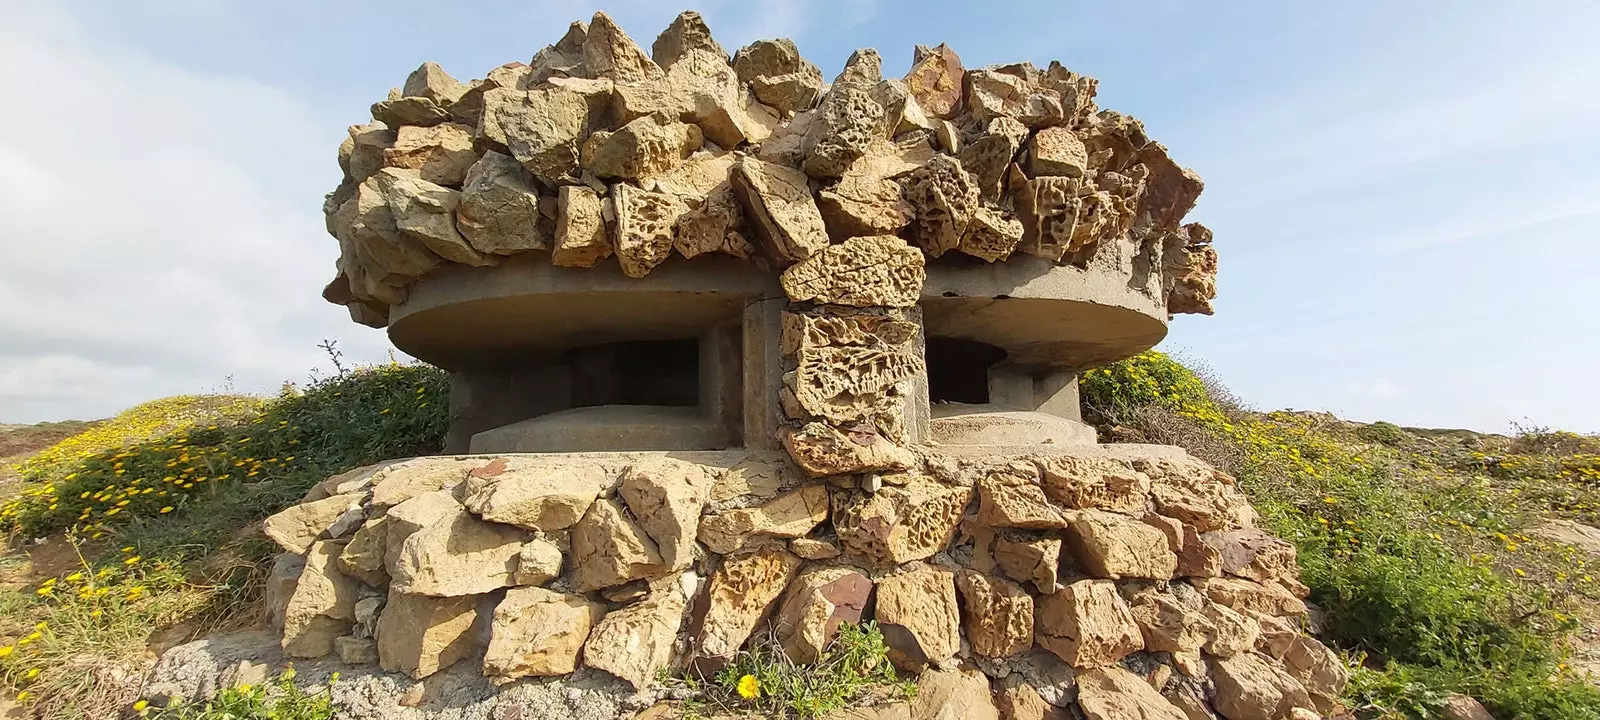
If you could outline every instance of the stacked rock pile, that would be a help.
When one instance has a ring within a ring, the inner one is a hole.
[[[355,470],[320,484],[302,503],[267,520],[266,533],[288,551],[277,561],[268,598],[288,655],[307,658],[330,655],[421,678],[471,658],[495,684],[595,668],[646,689],[665,671],[711,672],[724,666],[758,631],[769,627],[794,662],[814,663],[841,623],[873,619],[883,628],[893,662],[908,673],[942,673],[985,688],[970,717],[1041,717],[1075,707],[1087,718],[1315,718],[1332,707],[1348,676],[1338,657],[1299,629],[1306,610],[1292,547],[1255,527],[1254,512],[1229,477],[1171,447],[1122,445],[1018,457],[952,457],[920,453],[914,469],[880,474],[876,492],[850,477],[809,478],[779,453],[631,453],[422,458]]]
[[[696,13],[683,13],[645,52],[602,12],[526,63],[511,62],[468,84],[427,62],[372,109],[373,122],[352,127],[338,154],[345,178],[324,202],[328,229],[341,243],[337,276],[323,294],[360,322],[380,328],[417,278],[447,263],[486,267],[530,251],[547,252],[554,266],[586,269],[614,256],[625,274],[641,279],[675,253],[686,259],[715,252],[782,268],[849,238],[875,238],[874,245],[909,243],[930,259],[954,252],[996,263],[1018,252],[1060,263],[1112,265],[1174,313],[1210,313],[1217,262],[1208,229],[1181,221],[1204,187],[1197,176],[1173,162],[1135,118],[1095,107],[1096,81],[1054,64],[1042,70],[1028,63],[967,70],[949,47],[918,47],[912,69],[901,79],[884,79],[876,51],[858,50],[830,85],[788,40],[757,41],[728,57]]]

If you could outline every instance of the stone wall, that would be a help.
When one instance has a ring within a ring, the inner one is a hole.
[[[665,671],[711,672],[723,666],[754,634],[769,628],[796,663],[814,662],[840,621],[877,620],[902,671],[982,671],[1001,705],[1077,708],[1088,718],[1307,718],[1329,709],[1347,679],[1339,658],[1300,630],[1306,610],[1293,548],[1256,528],[1254,512],[1231,478],[1167,446],[1119,445],[1005,456],[960,456],[921,451],[895,458],[877,473],[812,478],[779,452],[627,453],[422,458],[367,467],[328,479],[298,505],[267,520],[265,532],[283,548],[269,593],[270,609],[289,657],[328,657],[422,678],[456,663],[474,662],[496,684],[598,669],[645,690]]]
[[[683,13],[645,52],[601,12],[525,63],[510,62],[467,84],[427,62],[372,108],[373,121],[352,127],[337,156],[344,178],[324,203],[328,231],[340,242],[337,276],[323,292],[328,301],[347,306],[356,321],[382,328],[416,279],[446,265],[488,266],[535,251],[560,268],[587,268],[613,261],[630,277],[642,278],[675,254],[686,260],[710,253],[734,256],[778,271],[851,238],[876,238],[874,246],[909,244],[931,260],[954,253],[994,264],[1019,252],[1057,263],[1109,267],[1173,313],[1211,313],[1216,263],[1209,230],[1182,221],[1203,188],[1198,176],[1176,164],[1135,118],[1095,107],[1096,81],[1053,63],[1044,70],[1025,63],[966,70],[950,47],[917,47],[912,68],[902,79],[883,79],[876,51],[858,50],[830,85],[788,40],[757,41],[728,57],[696,13]]]

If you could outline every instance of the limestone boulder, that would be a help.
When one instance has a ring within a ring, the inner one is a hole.
[[[302,555],[285,552],[274,556],[272,565],[266,579],[263,591],[269,627],[281,634],[284,624],[286,610],[306,563],[306,558]]]
[[[1213,577],[1209,578],[1190,578],[1189,583],[1203,595],[1212,601],[1240,612],[1251,611],[1280,617],[1301,615],[1306,612],[1305,603],[1293,593],[1277,583],[1264,584],[1236,578]]]
[[[337,559],[337,567],[342,573],[358,579],[370,587],[377,588],[386,588],[389,580],[385,562],[388,544],[388,517],[378,517],[367,521],[353,534]]]
[[[634,278],[642,278],[669,257],[674,247],[674,227],[684,208],[676,196],[642,190],[625,183],[619,183],[613,186],[611,193],[616,218],[614,248],[624,274]]]
[[[709,496],[711,479],[703,466],[668,458],[640,461],[628,467],[621,476],[619,493],[639,525],[654,541],[666,570],[686,569],[695,558],[695,543],[700,524],[700,516]]]
[[[863,562],[876,566],[893,565],[929,558],[947,547],[953,538],[972,496],[971,488],[947,486],[919,477],[903,485],[886,485],[874,493],[855,491],[835,491],[832,495],[832,517],[834,528],[845,551]]]
[[[764,537],[802,538],[829,516],[829,494],[826,484],[813,484],[781,495],[758,506],[732,510],[706,517],[698,525],[698,537],[713,553],[726,554],[739,550],[752,540]]]
[[[478,645],[471,630],[477,619],[477,610],[480,598],[471,596],[433,597],[400,593],[391,589],[379,620],[375,636],[377,640],[379,664],[386,671],[403,673],[415,679],[427,677],[473,653]]]
[[[652,60],[660,67],[668,69],[689,51],[694,50],[706,51],[717,55],[726,56],[726,52],[714,39],[709,28],[700,13],[692,11],[686,11],[679,14],[668,27],[655,40],[651,49]]]
[[[824,567],[806,571],[797,577],[783,594],[773,621],[778,640],[792,661],[808,665],[817,662],[842,623],[856,623],[860,621],[873,587],[872,581],[860,571],[847,567]]]
[[[792,381],[784,380],[799,408],[794,414],[804,418],[819,417],[839,427],[861,422],[876,428],[893,428],[902,423],[905,401],[900,385],[922,373],[925,366],[915,342],[921,328],[895,315],[784,312],[781,317],[780,350],[796,362]]]
[[[600,499],[591,504],[586,514],[571,530],[571,566],[574,586],[585,592],[618,585],[663,572],[664,564],[656,544],[638,524],[627,515],[618,500]]]
[[[957,156],[963,169],[969,174],[977,186],[980,199],[989,203],[999,203],[1006,188],[1007,174],[1028,136],[1028,129],[1018,121],[1008,117],[997,117],[989,122],[983,131],[962,147]]]
[[[1053,176],[1041,176],[1027,180],[1019,185],[1012,196],[1013,207],[1024,232],[1017,248],[1023,252],[1053,262],[1059,262],[1085,249],[1088,241],[1078,231],[1078,219],[1084,203],[1078,198],[1084,183],[1076,178]]]
[[[1146,680],[1120,667],[1091,668],[1078,675],[1078,702],[1087,720],[1189,720],[1185,714],[1165,698]]]
[[[696,151],[687,159],[641,185],[645,189],[677,196],[687,204],[692,205],[706,202],[714,192],[727,189],[729,178],[734,164],[738,162],[741,156],[733,152],[706,150]]]
[[[1169,595],[1151,592],[1136,596],[1129,604],[1130,612],[1139,628],[1145,650],[1174,653],[1195,653],[1214,638],[1216,627],[1201,611],[1191,608]]]
[[[875,430],[858,425],[849,434],[823,422],[811,422],[800,428],[785,428],[781,437],[785,448],[804,472],[811,477],[822,477],[847,474],[901,470],[912,467],[916,458],[910,451],[897,445],[878,434]]]
[[[817,196],[817,205],[830,234],[836,237],[848,237],[895,234],[911,222],[913,208],[903,196],[896,178],[915,169],[905,167],[896,156],[882,152],[869,152],[847,167],[836,183],[822,189]],[[873,146],[873,150],[880,150],[882,146]]]
[[[464,505],[485,520],[537,531],[551,532],[571,527],[581,519],[595,500],[611,484],[604,470],[597,465],[575,463],[555,465],[544,464],[527,466],[505,465],[497,472],[479,471],[468,481]]]
[[[1056,592],[1059,572],[1059,562],[1062,551],[1062,540],[1057,537],[1039,537],[1001,533],[997,535],[992,546],[993,560],[1005,575],[1020,582],[1031,582],[1041,595]]]
[[[480,460],[445,457],[424,457],[384,466],[371,476],[372,492],[370,503],[374,508],[391,508],[420,495],[437,491],[455,488],[465,482],[469,473],[484,463]]]
[[[541,49],[535,54],[530,63],[531,68],[525,82],[528,87],[554,77],[563,77],[583,73],[583,47],[588,31],[588,24],[581,21],[570,23],[568,30],[556,44]]]
[[[526,86],[526,80],[532,73],[532,67],[517,60],[500,66],[488,72],[486,77],[467,84],[461,95],[448,109],[453,121],[467,126],[475,130],[481,122],[484,104],[483,94],[493,89],[502,88],[518,89]]]
[[[977,520],[992,527],[1008,527],[1034,529],[1057,529],[1066,527],[1066,521],[1047,499],[1040,484],[1038,470],[1030,463],[1016,463],[1008,467],[988,473],[978,484],[979,506]]]
[[[1296,708],[1314,710],[1311,699],[1302,685],[1286,672],[1261,656],[1251,653],[1241,653],[1230,658],[1218,659],[1210,663],[1210,678],[1215,687],[1213,704],[1218,713],[1229,720],[1272,720],[1288,716]]]
[[[1226,658],[1250,650],[1257,644],[1261,627],[1251,618],[1224,605],[1207,601],[1202,612],[1211,629],[1204,646],[1206,651],[1214,656]]]
[[[1076,509],[1097,509],[1132,514],[1136,516],[1143,515],[1148,505],[1152,480],[1123,462],[1107,458],[1062,456],[1040,459],[1039,464],[1042,475],[1042,486],[1048,498],[1062,507]]]
[[[1209,540],[1191,525],[1180,521],[1183,542],[1177,551],[1178,561],[1177,577],[1217,577],[1223,574],[1220,550],[1211,544]]]
[[[918,692],[911,702],[909,712],[911,720],[1000,720],[1000,714],[991,695],[988,678],[979,670],[945,670],[929,668],[921,672],[917,680]]]
[[[973,117],[983,122],[987,122],[997,117],[1013,118],[1034,129],[1063,124],[1066,118],[1059,94],[1037,88],[1024,73],[1005,72],[1006,68],[968,71],[965,75],[966,108]]]
[[[391,210],[398,233],[418,242],[440,257],[453,262],[477,266],[494,264],[495,259],[475,250],[457,230],[455,224],[455,214],[460,198],[460,192],[419,178],[416,171],[393,168],[384,168],[373,175],[370,181],[375,181]]]
[[[802,167],[807,176],[820,179],[837,179],[859,158],[865,155],[877,140],[886,135],[884,108],[864,88],[836,84],[823,98],[808,132],[805,144],[807,151]]]
[[[824,222],[810,191],[807,177],[797,170],[746,156],[733,167],[730,181],[733,192],[751,223],[754,236],[768,256],[779,263],[786,264],[806,259],[830,245]]]
[[[374,665],[378,663],[378,654],[376,641],[371,638],[357,638],[350,636],[344,636],[334,639],[334,652],[342,663],[353,666]]]
[[[1166,536],[1154,527],[1123,515],[1094,510],[1076,512],[1066,532],[1067,543],[1080,566],[1092,576],[1115,579],[1128,578],[1170,579],[1176,570],[1177,557],[1170,549]]]
[[[537,187],[520,163],[510,156],[489,150],[466,171],[462,195],[456,209],[456,228],[475,250],[485,254],[510,255],[536,249],[548,249],[552,240],[546,231],[541,229],[540,198]]]
[[[336,569],[336,560],[344,544],[320,540],[312,544],[307,553],[305,565],[284,609],[282,647],[287,656],[299,658],[316,658],[331,654],[334,639],[348,633],[354,621],[354,607],[359,595],[359,584],[355,579],[344,575]]]
[[[1034,176],[1048,176],[1083,177],[1088,167],[1087,151],[1082,141],[1068,127],[1050,127],[1037,132],[1029,145],[1027,155],[1029,172]]]
[[[796,302],[814,302],[861,307],[910,307],[918,301],[926,276],[925,263],[922,254],[897,237],[883,235],[857,237],[827,247],[784,271],[780,280],[789,299]]]
[[[975,210],[957,247],[960,252],[992,263],[1006,259],[1015,251],[1023,235],[1022,224],[1007,211],[987,206],[980,206]]]
[[[483,671],[497,686],[524,677],[545,677],[572,673],[577,667],[581,650],[591,628],[604,614],[603,608],[579,595],[567,594],[536,587],[518,587],[509,590],[494,611],[491,638],[484,658]]]
[[[1032,686],[1025,682],[1016,682],[1005,685],[997,692],[994,698],[1001,720],[1070,720],[1066,710],[1050,705]]]
[[[341,144],[339,152],[340,163],[350,180],[356,183],[361,183],[385,165],[385,155],[388,149],[394,145],[399,136],[395,129],[381,122],[374,121],[366,124],[349,126],[347,139]]]
[[[403,593],[443,597],[481,594],[510,585],[520,551],[527,538],[525,532],[517,528],[483,521],[464,509],[457,509],[410,534],[402,543],[395,561],[388,569],[391,577],[391,587]]]
[[[1199,223],[1188,223],[1167,237],[1163,244],[1163,286],[1167,289],[1165,301],[1169,312],[1211,315],[1214,311],[1212,303],[1217,294],[1216,278],[1218,271],[1218,255],[1211,243],[1212,232]]]
[[[1181,462],[1165,459],[1148,459],[1135,462],[1133,467],[1152,478],[1151,494],[1157,512],[1180,520],[1195,527],[1199,532],[1224,531],[1254,525],[1254,515],[1248,500],[1238,488],[1233,478],[1198,461],[1190,460]]]
[[[687,158],[700,147],[703,141],[701,130],[694,125],[652,115],[635,119],[605,137],[589,158],[585,158],[583,166],[599,177],[609,179],[646,180],[666,172]]]
[[[1223,571],[1230,575],[1264,583],[1272,582],[1280,578],[1297,576],[1299,568],[1296,551],[1293,546],[1257,528],[1247,528],[1204,534],[1205,542],[1218,550]]]
[[[840,556],[842,552],[835,542],[816,538],[803,538],[790,539],[789,548],[792,553],[806,560],[829,560]]]
[[[559,546],[546,538],[536,538],[523,544],[519,550],[510,582],[514,586],[533,586],[542,585],[558,577],[562,572],[563,555]]]
[[[342,246],[351,248],[346,255],[358,262],[355,266],[367,272],[369,283],[355,282],[353,286],[375,297],[382,295],[392,298],[404,296],[387,294],[379,286],[393,281],[405,284],[405,278],[419,277],[441,264],[443,259],[414,237],[399,231],[393,210],[376,174],[359,185],[353,197],[339,209],[339,222],[344,229],[338,235]],[[353,280],[360,280],[360,275],[352,275]]]
[[[1444,710],[1446,720],[1495,720],[1486,708],[1477,700],[1469,696],[1457,694],[1447,696]]]
[[[380,101],[371,105],[371,114],[374,120],[385,123],[391,127],[410,126],[426,127],[445,122],[451,118],[451,114],[446,107],[429,98],[414,96],[407,97],[403,96]]]
[[[881,55],[873,48],[862,48],[853,52],[847,59],[841,72],[835,77],[833,85],[848,87],[872,87],[883,80]]]
[[[795,576],[803,561],[785,550],[773,547],[765,547],[747,554],[728,557],[712,575],[702,598],[696,603],[694,641],[694,662],[697,669],[708,672],[720,669],[733,657],[777,602],[781,594]]]
[[[458,188],[462,186],[468,171],[478,159],[478,153],[474,148],[474,131],[471,127],[454,123],[443,123],[429,127],[403,126],[398,128],[395,142],[382,152],[384,165],[388,167],[416,170],[423,181],[443,186]]]
[[[725,183],[709,193],[703,202],[678,216],[673,246],[686,260],[708,253],[718,253],[742,259],[754,257],[755,249],[750,240],[750,228],[730,185]]]
[[[606,201],[592,189],[584,186],[564,185],[558,191],[559,212],[555,232],[552,261],[557,267],[590,268],[613,254],[612,240],[606,228],[605,209]]]
[[[644,599],[607,614],[594,627],[584,648],[583,661],[585,665],[610,673],[641,689],[656,681],[658,674],[671,665],[678,633],[685,610],[685,598],[675,584],[667,584],[653,591]]]
[[[452,77],[437,63],[429,61],[421,65],[408,76],[401,90],[402,97],[422,97],[447,106],[455,102],[467,87]]]
[[[943,119],[949,119],[956,116],[961,108],[965,72],[959,56],[945,44],[932,48],[919,47],[913,65],[904,78],[907,88],[920,107],[931,116]]]
[[[605,12],[597,12],[591,20],[582,44],[583,67],[591,77],[604,77],[620,83],[664,77],[664,72]]]
[[[975,654],[991,658],[1003,658],[1022,653],[1032,647],[1034,639],[1034,601],[1024,589],[1011,581],[969,570],[957,572],[955,578],[961,599],[966,635]]]
[[[783,113],[791,113],[811,108],[820,96],[824,84],[821,72],[816,66],[803,58],[792,41],[784,38],[773,40],[759,40],[741,49],[734,55],[733,66],[739,81],[749,83],[759,101]]]
[[[912,207],[913,217],[910,232],[911,239],[931,257],[938,257],[958,247],[979,205],[979,186],[977,181],[963,166],[962,161],[947,155],[937,155],[911,173],[903,182],[903,194]]]
[[[1332,711],[1349,680],[1349,670],[1339,656],[1327,647],[1309,637],[1299,636],[1282,658],[1285,670],[1305,688],[1317,710],[1325,714]]]
[[[953,573],[947,570],[920,564],[906,571],[879,579],[877,586],[875,608],[875,619],[884,635],[890,660],[904,670],[915,673],[930,663],[939,663],[955,655],[960,646],[959,614]]]
[[[476,132],[479,138],[497,148],[503,147],[540,181],[553,185],[576,176],[580,145],[592,128],[590,99],[583,93],[564,86],[544,85],[531,90],[499,88],[484,92],[482,118]]]
[[[287,552],[304,555],[316,540],[321,537],[343,516],[353,508],[360,510],[363,497],[360,493],[338,495],[290,507],[267,518],[263,524],[263,533]]]
[[[1110,580],[1081,580],[1039,600],[1035,609],[1037,643],[1076,669],[1113,665],[1127,655],[1143,648],[1142,636],[1137,623]]]

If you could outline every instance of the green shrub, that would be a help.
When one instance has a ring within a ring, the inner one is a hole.
[[[872,621],[860,624],[843,623],[815,665],[796,665],[770,635],[739,654],[707,684],[692,678],[679,679],[698,692],[698,697],[685,706],[688,715],[717,714],[707,711],[757,712],[766,717],[818,718],[845,707],[861,703],[874,690],[880,697],[906,698],[915,694],[915,682],[901,682],[887,656],[887,646],[881,631]]]
[[[1394,424],[1384,421],[1378,421],[1360,428],[1356,433],[1359,437],[1370,442],[1396,447],[1402,444],[1406,437],[1405,432]]]
[[[196,704],[177,699],[163,708],[151,707],[142,701],[134,706],[139,717],[157,720],[330,720],[333,716],[333,708],[327,687],[321,688],[309,693],[295,684],[295,672],[292,668],[283,672],[274,684],[254,686],[248,685],[224,689],[212,701]],[[329,686],[339,678],[335,672],[329,682]]]

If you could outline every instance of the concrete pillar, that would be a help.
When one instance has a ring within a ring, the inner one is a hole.
[[[746,306],[742,317],[743,379],[742,398],[744,447],[755,450],[767,450],[781,447],[775,431],[783,419],[779,401],[783,370],[780,344],[781,314],[787,302],[782,297],[754,301]]]

